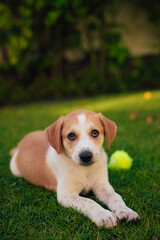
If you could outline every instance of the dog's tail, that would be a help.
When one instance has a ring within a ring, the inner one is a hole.
[[[12,157],[17,149],[18,148],[12,148],[9,153],[10,156]]]
[[[17,166],[16,161],[17,156],[18,152],[18,148],[13,148],[9,153],[11,156],[10,167],[10,171],[11,169],[12,174],[18,177],[21,177],[22,176]]]

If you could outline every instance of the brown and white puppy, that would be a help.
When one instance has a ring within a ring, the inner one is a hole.
[[[102,226],[111,227],[117,225],[117,219],[129,222],[139,220],[138,214],[126,206],[120,195],[116,193],[108,181],[107,162],[107,156],[102,146],[104,141],[104,134],[107,138],[108,149],[116,134],[117,128],[115,123],[102,115],[101,113],[96,113],[86,110],[78,110],[72,112],[65,116],[60,117],[59,119],[43,131],[32,132],[27,135],[19,142],[17,147],[11,151],[12,159],[11,157],[10,168],[12,173],[19,177],[23,177],[31,183],[56,191],[58,200],[64,207],[72,207],[82,212],[87,216],[98,226]],[[107,210],[103,208],[93,200],[78,195],[82,193],[86,194],[90,189],[94,192],[97,198],[108,206],[111,211]]]

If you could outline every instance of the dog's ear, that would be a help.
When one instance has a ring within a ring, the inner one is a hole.
[[[62,150],[62,138],[61,140],[62,136],[61,135],[63,123],[64,118],[62,115],[58,120],[46,128],[44,132],[47,139],[47,140],[51,146],[55,149],[58,154],[60,154]]]
[[[107,144],[109,149],[110,149],[110,145],[111,143],[114,139],[117,132],[117,127],[115,123],[115,122],[112,121],[104,116],[100,113],[98,113],[100,120],[104,128],[104,131],[107,138]]]

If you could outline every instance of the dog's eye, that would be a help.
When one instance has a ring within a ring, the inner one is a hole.
[[[76,139],[76,135],[72,132],[68,134],[68,139],[72,141],[74,141]]]
[[[93,137],[98,137],[99,133],[99,131],[97,130],[93,130],[91,134]]]

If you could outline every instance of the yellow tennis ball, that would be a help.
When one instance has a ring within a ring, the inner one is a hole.
[[[111,155],[110,160],[108,166],[109,169],[114,170],[126,170],[131,168],[133,160],[128,154],[128,153],[122,150],[118,150],[116,151]]]

